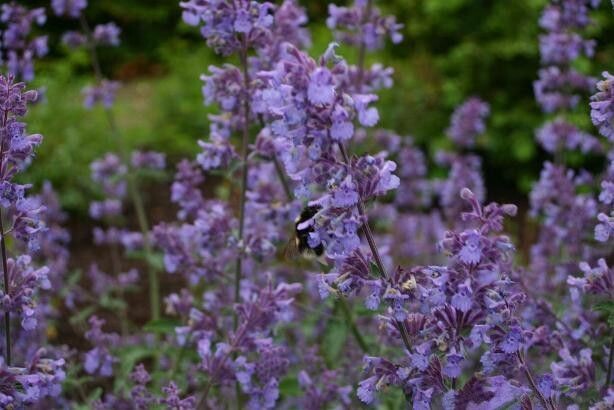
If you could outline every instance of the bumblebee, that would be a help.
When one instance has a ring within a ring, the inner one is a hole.
[[[301,225],[313,218],[322,208],[320,205],[311,205],[305,207],[300,214],[295,220],[294,229],[294,237],[292,242],[288,244],[286,251],[286,257],[290,258],[297,255],[321,257],[324,255],[324,245],[321,243],[314,247],[310,247],[308,242],[310,233],[315,232],[312,224],[300,227]]]

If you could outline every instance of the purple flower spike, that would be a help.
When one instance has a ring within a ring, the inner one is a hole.
[[[611,141],[614,141],[614,76],[613,76],[607,72],[603,72],[604,79],[597,83],[598,92],[592,96],[590,105],[591,107],[591,118],[594,125],[598,128],[600,133]]]

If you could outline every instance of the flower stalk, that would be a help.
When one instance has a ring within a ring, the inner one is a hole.
[[[387,272],[381,258],[379,251],[369,224],[368,216],[361,198],[358,199],[357,207],[359,214],[363,220],[362,229],[364,235],[367,240],[370,249],[381,276],[385,281],[389,281],[390,277]],[[412,352],[412,348],[408,332],[404,324],[396,319],[395,324],[401,336],[404,345],[408,352]],[[350,164],[350,159],[345,148],[341,142],[338,146],[345,164],[349,166]]]
[[[242,136],[241,149],[241,176],[239,214],[239,224],[238,241],[240,249],[237,258],[235,270],[234,297],[236,303],[238,303],[240,298],[240,284],[242,277],[243,250],[244,245],[245,213],[247,186],[249,168],[248,164],[249,150],[249,138],[250,90],[250,80],[248,71],[247,52],[247,38],[243,35],[243,46],[240,52],[240,57],[244,86],[243,111]],[[234,327],[236,330],[238,323],[238,319],[235,313],[234,322]]]
[[[150,228],[143,200],[136,177],[131,166],[130,159],[130,152],[121,134],[114,114],[110,107],[104,106],[105,113],[109,127],[117,142],[124,162],[128,170],[127,175],[128,190],[135,210],[140,231],[143,237],[143,245],[147,261],[146,260],[148,278],[149,290],[150,312],[151,320],[158,320],[160,317],[160,295],[158,274],[155,268],[151,264],[149,259],[153,253],[150,238]],[[79,18],[81,27],[87,39],[87,47],[90,53],[91,65],[97,82],[100,83],[104,79],[93,35],[90,27],[85,17],[82,13]]]
[[[3,272],[3,283],[5,295],[9,295],[10,288],[8,271],[6,243],[3,221],[2,209],[0,207],[0,244]],[[8,366],[12,365],[11,342],[10,315],[8,308],[4,315],[5,333],[5,343],[6,357],[5,359]],[[5,139],[8,135],[6,134],[2,136],[2,140],[0,144],[0,171],[4,169],[4,161]],[[2,129],[5,130],[8,122],[8,109],[6,109],[3,114],[2,121]],[[10,93],[10,87],[7,86],[7,97]]]
[[[9,293],[9,281],[7,261],[7,255],[5,239],[5,235],[2,218],[2,211],[0,208],[0,244],[3,270],[4,292],[7,296]],[[5,336],[6,364],[10,367],[12,363],[11,346],[10,317],[10,312],[7,310],[4,315],[5,332]]]
[[[612,381],[612,370],[614,366],[614,333],[613,333],[610,344],[609,349],[608,367],[607,368],[606,377],[604,386],[604,390],[607,390],[610,385]]]

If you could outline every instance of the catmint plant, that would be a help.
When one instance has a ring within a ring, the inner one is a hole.
[[[43,35],[37,36],[31,35],[34,27],[43,25],[46,21],[46,14],[44,8],[29,9],[15,2],[8,2],[1,5],[0,10],[0,67],[5,67],[6,71],[16,78],[29,82],[34,79],[34,60],[43,57],[48,53],[47,36]]]
[[[540,36],[540,51],[544,68],[539,71],[539,78],[534,84],[536,99],[545,112],[558,114],[537,131],[536,136],[538,141],[546,151],[554,155],[554,162],[547,162],[531,195],[531,214],[535,217],[544,217],[539,240],[531,249],[532,270],[541,274],[545,268],[560,284],[577,266],[577,262],[571,262],[588,251],[587,246],[582,241],[585,232],[583,228],[595,216],[596,202],[592,195],[576,194],[580,188],[594,183],[586,173],[579,173],[565,167],[565,151],[580,150],[584,153],[603,153],[602,143],[595,137],[580,130],[565,117],[564,111],[574,109],[581,99],[579,92],[591,90],[596,81],[572,68],[572,62],[583,55],[590,57],[594,54],[594,40],[584,40],[580,32],[591,23],[589,12],[599,2],[575,1],[553,2],[545,7],[539,22],[546,33]],[[563,259],[556,263],[557,255],[562,255]],[[569,255],[570,262],[565,261],[565,255]]]
[[[452,112],[449,124],[442,124],[443,148],[430,155],[420,139],[382,127],[377,94],[393,86],[394,68],[368,61],[389,42],[400,48],[406,26],[381,10],[374,0],[357,0],[344,5],[328,4],[328,43],[314,56],[306,11],[297,1],[189,0],[178,3],[183,23],[198,31],[219,62],[204,68],[200,77],[203,103],[211,109],[206,135],[194,135],[193,155],[179,160],[156,151],[128,148],[114,113],[121,84],[106,76],[98,56],[99,47],[118,47],[122,29],[113,22],[90,25],[86,0],[51,0],[50,10],[73,26],[59,39],[66,49],[84,48],[95,79],[82,92],[85,109],[102,109],[119,152],[103,153],[89,165],[93,197],[88,206],[96,258],[75,270],[67,257],[69,236],[60,204],[49,183],[36,196],[22,173],[31,163],[43,137],[26,133],[25,114],[37,95],[17,80],[32,81],[34,60],[47,54],[46,36],[35,37],[46,11],[7,3],[0,10],[0,84],[0,254],[4,266],[0,296],[4,338],[0,358],[0,408],[186,409],[246,408],[354,409],[360,406],[423,409],[610,409],[614,404],[613,372],[614,362],[614,271],[611,260],[614,234],[614,79],[607,71],[599,81],[579,70],[596,52],[596,42],[583,37],[594,23],[591,16],[597,0],[554,0],[547,3],[539,20],[540,71],[532,89],[546,120],[535,132],[536,143],[547,157],[527,199],[529,219],[513,204],[493,202],[487,195],[480,152],[488,142],[487,124],[493,108],[479,97],[469,96]],[[167,165],[175,168],[169,194],[174,214],[152,222],[141,189],[147,179],[162,181]],[[537,234],[517,251],[514,224],[525,224]],[[584,98],[591,93],[590,116],[596,131],[577,125]],[[49,343],[60,339],[65,315],[77,341],[66,347]],[[148,290],[150,313],[142,316],[132,305]]]
[[[606,345],[607,355],[612,356],[612,345],[609,341],[612,325],[599,326],[601,317],[589,309],[590,304],[581,295],[587,290],[576,276],[577,271],[589,272],[591,264],[598,263],[603,267],[603,260],[599,258],[611,252],[611,247],[603,247],[590,240],[595,221],[601,215],[599,202],[592,190],[605,177],[603,184],[607,185],[608,173],[594,176],[583,170],[569,169],[565,163],[566,151],[579,150],[586,154],[601,155],[608,152],[610,144],[580,130],[565,118],[564,112],[576,107],[580,100],[579,91],[592,90],[596,81],[572,69],[572,62],[583,54],[591,58],[595,42],[581,38],[580,31],[592,23],[588,12],[599,2],[577,1],[563,1],[550,4],[544,10],[539,24],[548,32],[539,39],[542,62],[548,67],[540,71],[540,79],[535,84],[536,98],[546,113],[557,113],[556,117],[537,131],[537,139],[544,149],[554,155],[554,161],[545,163],[539,180],[530,194],[532,216],[542,218],[538,241],[531,249],[531,263],[530,270],[532,286],[524,286],[531,299],[526,315],[537,322],[548,323],[542,330],[544,335],[553,334],[560,341],[547,347],[560,358],[551,364],[552,387],[560,399],[574,401],[595,388],[601,375],[596,371],[596,365],[601,360],[596,352],[602,349],[601,340]],[[538,299],[540,293],[559,293],[566,290],[566,284],[569,288],[563,317],[559,317],[548,301]],[[593,105],[591,116],[595,124],[606,138],[608,132],[601,127]],[[611,377],[611,369],[604,375],[604,389],[606,393]],[[607,162],[611,162],[612,155],[607,153]],[[606,360],[606,370],[612,366]]]
[[[41,289],[48,289],[52,286],[48,276],[49,268],[45,266],[36,267],[30,254],[40,249],[42,233],[46,230],[42,216],[46,208],[36,198],[26,195],[31,185],[16,183],[13,179],[29,165],[36,149],[42,141],[41,134],[27,134],[25,123],[21,121],[31,103],[36,100],[36,91],[27,91],[24,83],[16,82],[14,75],[0,75],[0,138],[0,167],[2,171],[0,211],[0,246],[3,269],[3,287],[0,292],[2,300],[4,345],[2,353],[0,370],[4,388],[0,397],[0,401],[4,407],[23,407],[60,394],[60,385],[64,379],[64,359],[48,357],[44,348],[32,352],[22,348],[27,345],[28,333],[34,331],[38,326],[39,309],[45,309],[45,304],[37,306],[35,301]],[[7,240],[10,236],[24,245],[24,253],[11,256]],[[13,355],[15,336],[20,340],[19,356]]]
[[[114,22],[99,24],[91,28],[86,16],[87,0],[52,0],[52,9],[57,16],[77,20],[81,31],[69,31],[64,34],[62,41],[68,48],[85,47],[89,52],[90,62],[95,79],[95,84],[87,86],[83,89],[83,103],[86,108],[90,109],[99,104],[103,107],[109,127],[109,131],[118,143],[121,163],[116,166],[124,169],[125,176],[123,184],[135,210],[140,233],[121,233],[123,244],[127,250],[142,249],[147,266],[149,289],[150,315],[152,320],[159,319],[161,306],[158,274],[156,266],[152,261],[154,257],[150,237],[150,227],[140,187],[139,170],[145,168],[159,170],[164,168],[164,155],[157,153],[142,153],[138,151],[131,152],[125,143],[112,108],[121,84],[105,77],[98,55],[98,48],[106,46],[119,46],[121,30]],[[112,192],[110,197],[101,202],[93,202],[90,208],[90,215],[95,219],[100,219],[113,213],[118,214],[121,210],[119,200],[125,195],[118,192]],[[95,235],[96,242],[113,243],[101,238],[101,231],[97,231],[99,235]]]

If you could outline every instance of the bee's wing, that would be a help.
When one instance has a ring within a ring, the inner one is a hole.
[[[320,255],[315,258],[316,260],[320,265],[320,267],[326,268],[330,267],[330,265],[326,258],[327,257],[323,254],[321,255]]]
[[[285,245],[283,249],[283,258],[288,261],[294,261],[300,256],[300,252],[298,246],[298,242],[299,244],[298,238],[291,238]]]

